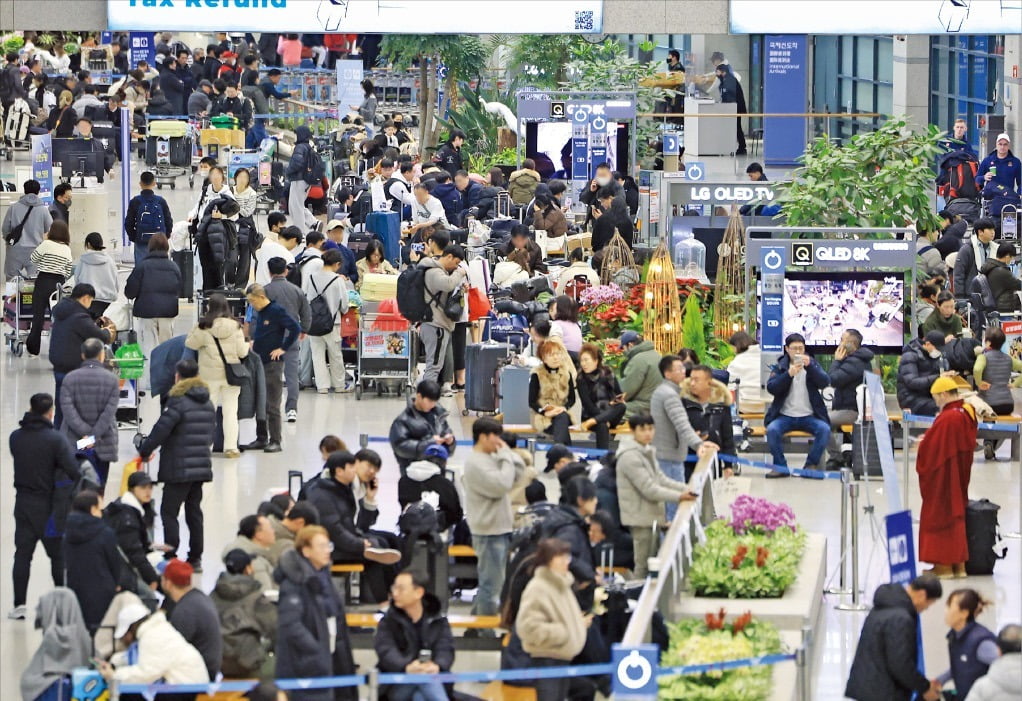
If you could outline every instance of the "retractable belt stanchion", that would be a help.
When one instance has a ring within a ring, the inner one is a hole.
[[[798,701],[812,701],[812,691],[811,674],[813,633],[811,626],[803,625],[801,633],[801,644],[795,654],[795,660],[797,673]]]
[[[863,611],[871,608],[866,604],[861,603],[860,598],[859,575],[859,528],[858,509],[859,487],[857,483],[852,482],[847,485],[850,515],[851,541],[851,593],[852,599],[851,603],[843,603],[835,606],[836,610],[847,611]]]
[[[846,569],[848,565],[848,548],[849,486],[852,480],[852,469],[842,467],[841,471],[840,532],[839,577],[839,587],[826,589],[824,593],[831,594],[846,595],[852,592],[846,586]]]

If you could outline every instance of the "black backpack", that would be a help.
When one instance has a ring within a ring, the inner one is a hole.
[[[969,292],[973,302],[977,304],[977,311],[984,313],[994,312],[997,308],[996,303],[996,299],[991,288],[986,274],[979,272],[971,282]]]
[[[338,280],[340,276],[335,276],[321,291],[316,288],[315,281],[311,280],[312,285],[317,294],[310,303],[311,313],[311,320],[308,335],[320,337],[328,335],[333,331],[336,314],[331,312],[329,305],[324,295],[327,289]],[[303,264],[308,258],[302,260]]]
[[[299,258],[299,260],[289,266],[286,276],[287,281],[300,288],[302,287],[302,276],[301,271],[302,267],[316,256],[310,256],[312,255]],[[320,334],[312,334],[316,336]]]
[[[85,490],[101,492],[101,480],[93,463],[83,453],[79,453],[75,455],[78,461],[79,475],[76,480],[60,472],[63,478],[55,481],[54,486],[52,520],[57,533],[63,534],[67,518],[70,512],[73,499],[80,493]]]
[[[968,545],[969,559],[965,564],[966,574],[977,576],[992,575],[997,560],[1005,557],[1007,548],[1002,545],[1003,541],[999,531],[998,516],[999,506],[986,499],[968,501],[966,512],[966,533]]]
[[[321,184],[326,172],[325,164],[322,158],[310,143],[307,154],[305,169],[302,177],[305,182],[310,185],[319,185]]]
[[[397,284],[397,301],[400,314],[411,323],[429,322],[433,319],[431,305],[436,303],[440,295],[433,295],[429,301],[426,300],[426,290],[425,277],[427,269],[421,262],[415,265],[409,266],[400,273]]]

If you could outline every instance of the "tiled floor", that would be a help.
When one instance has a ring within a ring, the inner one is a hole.
[[[359,402],[352,395],[324,396],[305,391],[300,398],[298,424],[285,424],[283,454],[245,454],[239,461],[215,460],[215,479],[205,489],[206,547],[202,585],[208,592],[220,570],[216,555],[233,536],[238,519],[251,512],[269,490],[285,487],[287,470],[301,468],[308,478],[321,466],[316,445],[323,434],[334,433],[356,446],[359,434],[386,435],[392,418],[403,408],[398,399],[369,397]],[[827,535],[831,582],[836,585],[837,542],[839,531],[839,483],[798,480],[767,481],[751,469],[753,494],[790,503],[805,529]],[[816,632],[818,656],[813,676],[813,699],[840,699],[864,614],[838,612],[833,607],[839,597],[827,596]],[[42,359],[14,358],[5,349],[0,360],[0,432],[5,438],[16,426],[32,392],[53,390],[52,375],[44,354]],[[994,577],[975,577],[951,585],[976,587],[996,604],[980,620],[993,629],[1022,619],[1022,572],[1019,540],[1008,540],[1009,557],[998,564]],[[986,497],[1002,505],[1001,525],[1003,532],[1020,531],[1020,465],[1006,461],[986,463],[978,453],[970,492],[974,498]],[[16,698],[19,675],[40,641],[30,622],[16,622],[0,618],[0,699]],[[863,588],[869,600],[873,589],[885,580],[886,562],[882,519],[885,501],[876,485],[862,495],[877,505],[876,517],[861,520]],[[0,607],[5,615],[11,604],[9,569],[13,556],[11,462],[5,447],[0,455],[0,523]],[[927,671],[934,675],[947,667],[943,603],[923,616]],[[393,524],[397,518],[396,462],[382,450],[385,462],[381,477],[381,523]],[[39,550],[33,563],[29,606],[51,587],[45,555]],[[499,662],[495,653],[462,655],[457,666],[463,669],[494,669]],[[469,435],[470,422],[460,416],[461,398],[455,397],[442,402],[450,409],[458,438]],[[167,194],[176,213],[185,212],[191,203],[187,188]],[[732,163],[711,161],[711,178],[733,172]],[[182,307],[178,331],[184,332],[195,316],[192,307]],[[131,432],[121,432],[121,461],[131,457]],[[143,406],[146,426],[151,425],[158,409],[150,399]],[[914,509],[918,509],[918,494],[913,477],[908,486]],[[243,426],[242,440],[252,439],[254,427]],[[111,485],[119,484],[120,466],[111,474]],[[358,656],[365,665],[371,663],[369,656]],[[11,178],[4,165],[3,178]]]

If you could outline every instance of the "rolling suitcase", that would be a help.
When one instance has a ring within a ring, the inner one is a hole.
[[[146,165],[159,165],[179,167],[190,167],[192,160],[192,141],[184,137],[157,137],[149,136],[146,141],[145,161]]]
[[[31,110],[27,102],[23,99],[19,98],[14,101],[9,108],[6,122],[4,126],[4,136],[11,144],[15,141],[25,141],[28,136],[28,132],[32,117]]]
[[[531,368],[513,365],[505,365],[498,370],[498,386],[499,408],[502,415],[504,424],[531,424],[531,414],[528,403],[528,398]]]
[[[465,411],[492,413],[496,412],[498,408],[497,375],[499,368],[505,363],[511,352],[511,345],[489,341],[484,343],[471,344],[466,347],[466,372]]]
[[[177,265],[181,274],[181,289],[180,298],[186,299],[191,302],[194,297],[194,253],[190,248],[185,250],[173,251],[171,254],[172,259]]]
[[[186,136],[188,132],[188,123],[182,120],[155,120],[148,123],[147,136],[152,137],[177,138]]]
[[[391,264],[397,266],[399,262],[401,253],[400,248],[400,216],[395,212],[374,212],[368,215],[366,222],[366,231],[375,235],[382,242],[384,249],[384,254]]]
[[[998,513],[1000,506],[985,499],[969,500],[966,510],[966,533],[968,545],[969,559],[965,564],[966,574],[971,575],[992,575],[997,560],[1005,557],[1006,551],[998,527]]]

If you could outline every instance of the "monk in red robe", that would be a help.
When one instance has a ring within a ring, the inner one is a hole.
[[[919,560],[935,565],[927,572],[943,578],[965,577],[965,563],[968,559],[968,546],[965,522],[970,476],[977,435],[977,421],[974,409],[958,398],[958,384],[949,377],[940,377],[932,385],[930,391],[939,409],[937,417],[922,439],[918,450],[916,466],[922,499],[919,528]]]

